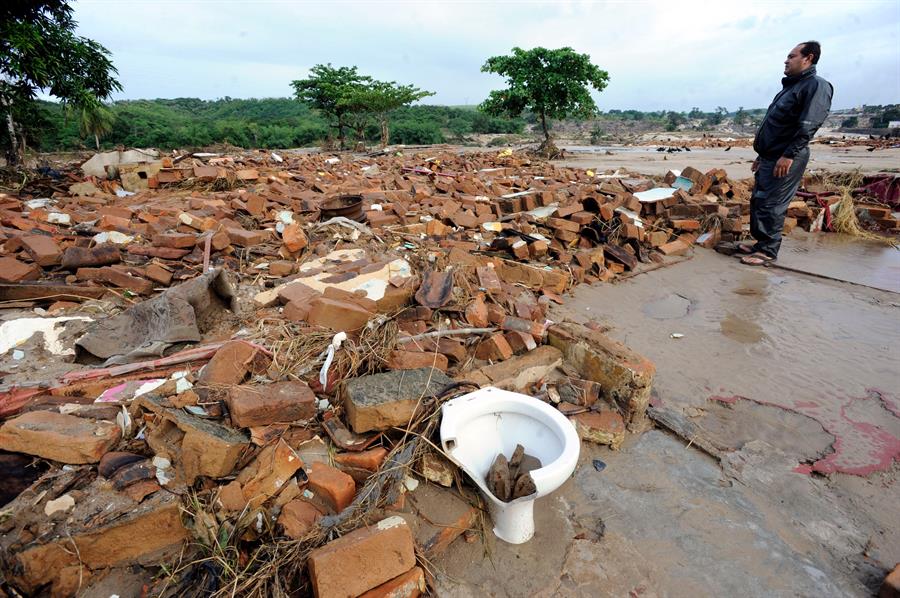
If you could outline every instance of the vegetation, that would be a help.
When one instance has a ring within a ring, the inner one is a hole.
[[[333,129],[321,115],[304,104],[288,98],[258,99],[224,99],[209,101],[192,98],[120,101],[105,105],[112,117],[110,131],[99,139],[101,147],[154,147],[162,149],[203,147],[224,144],[241,147],[275,149],[313,146],[327,141]],[[483,133],[522,133],[524,120],[491,117],[471,108],[420,105],[400,108],[391,113],[390,142],[410,145],[465,141],[466,136]],[[41,151],[58,151],[93,148],[96,142],[92,133],[80,131],[78,119],[58,103],[36,101],[27,117],[30,145]],[[380,125],[372,120],[362,131],[364,142],[374,142],[381,137]]]
[[[871,125],[874,128],[887,128],[891,121],[900,121],[900,104],[891,105],[885,106],[880,115],[872,118]]]
[[[495,73],[507,78],[507,89],[492,91],[481,107],[486,113],[498,116],[520,117],[526,109],[538,116],[545,139],[544,143],[545,149],[551,147],[551,139],[547,122],[547,118],[562,119],[570,117],[587,118],[597,115],[598,109],[590,93],[590,87],[599,92],[605,88],[609,79],[608,73],[591,63],[589,55],[576,53],[573,49],[568,47],[552,50],[540,47],[525,51],[517,47],[512,49],[512,55],[490,57],[482,67],[483,72]]]
[[[334,122],[330,125],[338,130],[339,149],[346,149],[345,129],[349,127],[355,131],[357,142],[365,142],[365,130],[373,118],[379,126],[382,148],[388,144],[389,134],[389,115],[398,109],[435,93],[421,90],[413,86],[375,80],[370,77],[359,74],[356,67],[335,67],[320,64],[311,68],[311,76],[306,79],[292,81],[296,99],[315,109],[327,119]]]
[[[6,123],[4,139],[8,164],[17,164],[29,135],[25,124],[41,123],[34,105],[37,91],[44,90],[64,103],[94,115],[101,114],[99,103],[121,87],[114,75],[118,73],[110,60],[108,50],[95,41],[75,35],[76,23],[73,18],[72,9],[66,0],[53,0],[24,2],[15,0],[3,3],[0,9],[0,109],[4,114]],[[90,130],[99,131],[95,121]]]

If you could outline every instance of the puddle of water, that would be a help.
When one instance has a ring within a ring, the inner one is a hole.
[[[642,311],[648,316],[655,319],[661,320],[682,318],[690,312],[692,302],[688,299],[678,294],[671,294],[661,298],[645,303],[642,307]]]
[[[728,314],[720,323],[721,333],[727,337],[742,343],[746,343],[750,344],[759,342],[767,337],[761,327],[757,324],[743,319],[732,314]]]
[[[778,266],[816,275],[867,286],[900,294],[900,252],[897,248],[871,241],[865,241],[846,235],[825,233],[815,234],[806,234],[802,232],[785,237],[779,257]]]

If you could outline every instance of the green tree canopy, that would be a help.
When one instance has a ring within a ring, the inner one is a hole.
[[[356,67],[334,67],[330,64],[316,65],[310,69],[310,77],[300,80],[296,80],[291,83],[295,90],[295,96],[299,101],[307,103],[328,118],[336,122],[330,126],[338,129],[338,137],[341,149],[345,149],[345,130],[348,125],[348,118],[354,111],[352,100],[352,95],[365,89],[373,81],[370,77],[359,74]]]
[[[111,110],[99,102],[87,102],[75,107],[79,128],[80,134],[85,137],[90,136],[94,137],[96,149],[100,150],[99,138],[104,136],[112,131],[115,116]]]
[[[380,126],[381,146],[386,147],[389,141],[389,135],[388,116],[391,112],[427,96],[433,96],[435,92],[423,91],[411,85],[399,85],[395,82],[372,81],[365,85],[353,88],[347,96],[342,101],[343,105],[349,108],[352,112],[363,115],[370,114],[376,117]]]
[[[24,113],[20,106],[34,101],[38,90],[44,90],[64,103],[79,106],[94,105],[122,88],[115,77],[117,72],[110,59],[110,52],[98,42],[74,35],[76,25],[69,2],[62,0],[33,1],[27,0],[8,0],[0,6],[0,108],[5,112],[8,137],[7,159],[9,164],[17,164],[19,157],[19,138],[24,136],[24,129],[16,123],[14,115]]]
[[[576,53],[572,48],[566,47],[554,50],[538,47],[527,51],[517,47],[512,49],[512,55],[490,57],[482,67],[482,72],[496,73],[507,78],[508,89],[491,91],[488,99],[479,106],[488,114],[516,117],[527,109],[539,116],[545,139],[545,146],[550,146],[551,140],[546,118],[562,119],[569,117],[588,118],[597,114],[597,107],[590,94],[590,87],[600,92],[608,85],[609,73],[592,64],[589,55]]]

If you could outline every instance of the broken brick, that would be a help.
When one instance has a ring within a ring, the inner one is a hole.
[[[35,264],[27,264],[11,257],[0,257],[0,282],[16,282],[36,280],[42,275],[41,269]]]
[[[45,268],[59,263],[62,255],[60,248],[51,237],[42,235],[27,235],[21,238],[21,243],[25,250],[34,261],[38,265]]]
[[[229,341],[223,345],[201,371],[199,378],[200,384],[211,386],[229,386],[239,384],[258,366],[257,361],[260,357],[260,352],[258,348],[244,341]]]
[[[6,421],[0,428],[0,450],[30,454],[67,464],[97,463],[105,453],[117,443],[121,436],[121,430],[116,423],[107,421],[94,421],[84,418],[47,411],[31,411]]]
[[[274,423],[307,420],[315,416],[316,410],[316,397],[304,381],[287,381],[263,385],[238,385],[229,389],[226,400],[232,422],[235,426],[245,428],[268,425]]]
[[[407,524],[401,517],[396,516],[380,521],[375,525],[357,529],[311,552],[308,559],[309,575],[317,598],[345,598],[349,596],[358,596],[410,570],[416,565],[415,550],[412,534]]]
[[[338,469],[324,463],[313,462],[307,465],[305,469],[308,479],[308,488],[314,495],[311,500],[325,507],[333,513],[339,513],[352,503],[356,490],[356,484],[352,477]]]
[[[478,359],[494,361],[500,361],[508,359],[513,356],[513,351],[503,334],[498,332],[493,334],[480,342],[476,349],[475,355]]]
[[[324,296],[314,299],[310,304],[310,308],[307,320],[310,324],[327,328],[338,331],[354,332],[362,328],[367,324],[373,313],[352,302],[333,299]]]
[[[317,524],[318,520],[323,517],[324,513],[310,502],[303,499],[294,499],[284,505],[278,519],[278,523],[282,528],[285,535],[290,538],[295,539],[301,539]]]

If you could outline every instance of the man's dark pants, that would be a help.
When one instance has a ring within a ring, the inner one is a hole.
[[[755,175],[755,184],[751,199],[750,211],[751,217],[751,235],[757,241],[753,249],[774,258],[779,254],[785,217],[789,204],[798,190],[809,159],[809,151],[807,147],[796,155],[786,176],[779,178],[774,177],[774,168],[777,161],[759,158],[759,167]]]

